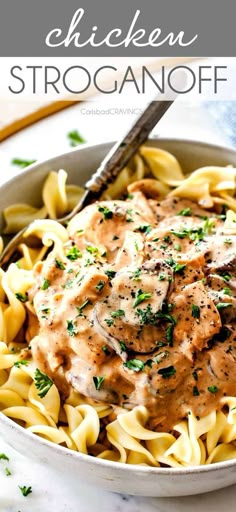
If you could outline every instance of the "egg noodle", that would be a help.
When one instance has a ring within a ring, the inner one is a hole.
[[[72,388],[66,399],[62,400],[56,385],[49,380],[49,386],[40,392],[36,376],[37,365],[29,355],[30,329],[25,340],[25,333],[27,318],[35,315],[34,306],[23,299],[34,284],[33,269],[36,263],[44,260],[49,249],[58,257],[63,254],[63,246],[69,239],[68,230],[55,220],[71,210],[83,193],[83,189],[70,185],[66,185],[67,175],[64,170],[50,172],[45,182],[42,193],[43,205],[40,209],[24,204],[15,204],[5,209],[4,214],[6,224],[5,233],[16,233],[24,226],[31,224],[25,234],[25,242],[18,246],[19,257],[17,262],[9,265],[6,271],[0,269],[0,408],[2,414],[12,419],[30,432],[73,450],[100,458],[124,463],[154,466],[181,467],[219,462],[236,458],[236,397],[226,396],[221,398],[219,407],[199,419],[190,408],[187,415],[168,432],[159,432],[148,428],[149,410],[143,405],[137,405],[131,410],[84,396]],[[188,198],[205,208],[219,210],[220,205],[228,205],[224,229],[226,234],[236,235],[236,210],[235,187],[236,169],[232,167],[202,167],[186,177],[174,155],[160,149],[143,146],[131,162],[130,167],[125,167],[113,184],[109,185],[101,200],[115,199],[129,192],[141,191],[154,199],[162,199],[167,196]],[[40,248],[27,245],[27,238],[34,234],[41,242]]]

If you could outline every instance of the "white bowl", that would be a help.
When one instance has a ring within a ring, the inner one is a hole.
[[[80,479],[110,491],[145,496],[176,496],[196,494],[216,490],[236,483],[236,460],[228,461],[211,465],[179,469],[173,468],[157,468],[129,465],[98,459],[69,450],[38,437],[24,429],[0,413],[0,436],[17,450],[27,456],[56,468],[60,467],[67,474],[72,473]],[[40,206],[42,184],[49,171],[63,168],[68,172],[69,182],[82,185],[96,168],[111,147],[110,143],[95,145],[84,145],[74,150],[41,163],[36,163],[0,188],[2,209],[16,202],[28,202],[36,206]],[[147,144],[167,150],[175,155],[186,172],[190,172],[198,167],[215,164],[219,165],[236,164],[236,150],[228,148],[205,144],[200,142],[166,139],[153,139]],[[0,219],[0,226],[1,230],[4,222]]]

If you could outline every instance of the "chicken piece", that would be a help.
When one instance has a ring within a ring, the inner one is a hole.
[[[170,263],[173,267],[174,272],[174,276],[173,291],[170,297],[170,302],[174,302],[176,294],[180,293],[185,286],[198,281],[204,279],[204,274],[203,269],[205,264],[205,260],[202,254],[195,253],[195,255],[193,255],[191,260],[183,259],[179,262],[176,262],[171,258],[164,260]],[[180,264],[182,267],[176,267],[175,263]]]
[[[136,192],[132,192],[132,199],[130,203],[134,209],[135,208],[138,212],[142,213],[143,220],[144,218],[147,223],[154,225],[156,224],[156,218],[154,213],[149,203],[149,201],[141,191],[134,191]]]
[[[193,215],[202,217],[203,216],[207,217],[212,215],[212,213],[198,206],[198,204],[194,202],[189,200],[176,197],[168,197],[160,202],[153,199],[149,199],[149,203],[153,210],[157,219],[159,220],[163,219],[167,217],[172,217],[180,214],[180,212],[185,212],[185,215],[180,215],[180,219],[186,217]]]
[[[178,217],[168,217],[160,222],[158,227],[154,229],[146,236],[145,245],[146,253],[155,258],[160,259],[170,257],[180,263],[185,261],[189,262],[196,259],[196,255],[201,254],[205,254],[208,248],[204,242],[198,241],[198,235],[197,231],[202,228],[202,220],[196,217]]]
[[[236,295],[236,291],[231,279],[227,282],[220,276],[214,274],[210,274],[207,278],[208,293],[211,298],[220,312],[221,317],[224,323],[230,323],[235,321],[236,315],[236,297],[233,295]]]
[[[144,224],[148,224],[155,219],[153,214],[147,203],[147,211],[145,210],[147,201],[144,196],[140,198],[140,204],[137,205],[131,201],[124,202],[122,201],[104,201],[97,203],[88,206],[71,220],[68,225],[69,236],[75,241],[77,246],[82,250],[89,244],[98,248],[100,253],[106,251],[106,256],[109,262],[113,261],[116,256],[118,250],[124,243],[125,234],[127,230],[134,231]],[[143,201],[146,204],[143,206]]]
[[[155,315],[160,311],[169,291],[172,279],[172,269],[167,264],[159,262],[156,260],[151,260],[132,272],[130,268],[119,272],[112,282],[112,291],[109,297],[104,301],[97,302],[94,312],[94,320],[99,333],[107,339],[107,343],[118,353],[123,360],[127,359],[128,350],[140,353],[152,352],[156,348],[157,342],[165,336],[165,332],[159,324],[159,320]],[[160,279],[160,275],[165,277]]]
[[[198,282],[185,286],[182,290],[180,294],[175,297],[175,306],[173,313],[177,323],[174,330],[174,343],[177,343],[189,359],[193,360],[195,350],[201,351],[205,348],[207,348],[208,341],[217,333],[218,333],[222,325],[220,316],[217,309],[205,290],[202,282]]]
[[[121,361],[119,357],[115,356],[112,360],[112,365],[109,360],[101,366],[97,366],[88,362],[83,361],[79,356],[72,359],[72,363],[71,367],[67,373],[67,379],[78,392],[97,400],[115,404],[120,404],[124,399],[123,395],[129,395],[133,392],[135,384],[129,374],[122,371],[122,378],[121,375]],[[98,387],[96,384],[96,376],[104,378],[102,385]]]
[[[114,270],[119,270],[126,267],[130,266],[133,268],[139,267],[142,263],[144,259],[144,237],[139,233],[128,231],[126,231],[124,242],[122,246],[117,253],[113,266]]]
[[[220,275],[214,274],[209,274],[206,279],[206,286],[210,293],[213,289],[214,292],[222,292],[224,288],[229,286],[230,288],[230,284],[226,283],[226,281]]]
[[[215,304],[220,313],[222,320],[225,323],[230,323],[235,321],[236,317],[236,298],[228,295],[223,293],[223,291],[219,293],[220,292],[209,291],[209,295]]]
[[[234,382],[235,380],[236,351],[231,344],[227,343],[220,346],[218,345],[211,350],[210,355],[210,369],[214,376],[220,381],[229,381]]]
[[[231,235],[230,237],[222,235],[217,235],[217,243],[215,243],[215,239],[209,239],[209,249],[206,255],[206,260],[208,268],[212,272],[221,271],[236,272],[236,235]]]

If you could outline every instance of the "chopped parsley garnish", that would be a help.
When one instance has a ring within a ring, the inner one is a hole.
[[[77,314],[78,317],[83,315],[83,313],[82,313],[84,309],[87,305],[91,304],[90,300],[88,299],[87,298],[81,306],[77,306],[76,308],[78,312],[78,316]]]
[[[204,225],[199,227],[193,228],[183,228],[182,230],[178,231],[171,229],[170,232],[180,239],[183,239],[187,237],[191,240],[195,241],[196,243],[203,240],[205,235],[209,234],[212,230],[214,226],[214,220],[209,220],[211,219],[207,218],[204,223]]]
[[[101,386],[105,379],[105,376],[95,376],[94,375],[93,380],[96,390],[100,390]]]
[[[23,486],[18,486],[23,496],[26,497],[31,493],[32,493],[32,488],[30,485],[29,487]]]
[[[157,319],[158,319],[169,322],[173,323],[175,326],[176,324],[177,323],[175,318],[171,315],[167,314],[168,313],[157,312],[155,315]]]
[[[56,267],[60,269],[61,270],[65,270],[66,267],[65,267],[64,263],[56,258],[55,259],[55,263]]]
[[[87,259],[86,259],[84,267],[85,266],[86,267],[91,265],[96,262],[94,261],[96,260],[89,258]]]
[[[160,273],[158,277],[158,280],[161,281],[166,280],[167,276],[165,273]]]
[[[215,227],[215,223],[214,219],[210,219],[209,217],[205,220],[203,228],[204,234],[208,234],[212,232],[213,228]]]
[[[167,346],[167,343],[163,341],[158,341],[157,343],[156,341],[156,346],[159,347],[163,347]]]
[[[200,307],[194,304],[192,304],[192,317],[195,318],[199,319],[200,317]]]
[[[158,242],[159,241],[159,237],[154,237],[156,238],[152,239],[152,242]]]
[[[232,294],[232,292],[230,288],[228,287],[224,287],[223,289],[223,293],[226,295],[231,296]]]
[[[231,245],[232,243],[232,239],[228,238],[225,238],[224,243],[226,245]]]
[[[184,264],[174,263],[176,264],[172,267],[174,271],[174,273],[182,273],[186,266],[186,264]]]
[[[171,239],[169,235],[165,235],[167,236],[164,236],[163,240],[165,241],[163,242],[170,243],[171,241]]]
[[[110,351],[106,345],[102,346],[102,348],[103,352],[107,355],[110,355],[111,352]]]
[[[114,324],[114,320],[108,318],[106,319],[105,320],[105,321],[108,327],[110,327]]]
[[[18,368],[20,368],[20,366],[26,366],[28,365],[28,361],[26,360],[21,360],[14,362],[14,366]]]
[[[121,349],[121,352],[127,351],[127,349],[126,345],[123,341],[119,341]]]
[[[150,305],[149,305],[144,309],[137,309],[137,314],[140,318],[141,323],[147,325],[156,325],[158,321],[162,320],[168,322],[170,322],[171,326],[170,324],[166,329],[166,339],[170,347],[171,346],[173,345],[173,336],[174,326],[176,325],[176,321],[175,318],[167,313],[158,312],[154,313]],[[157,346],[165,346],[163,342],[157,342]]]
[[[43,372],[41,372],[37,367],[34,374],[34,379],[35,385],[39,392],[38,391],[38,396],[41,398],[45,397],[48,392],[52,386],[53,385],[53,381],[48,377],[48,375]]]
[[[218,391],[218,387],[214,385],[210,386],[209,385],[208,390],[209,392],[214,394],[215,393]]]
[[[137,229],[137,231],[140,231],[142,233],[149,234],[152,230],[152,229],[151,225],[140,225]]]
[[[50,284],[50,281],[48,279],[44,279],[42,286],[41,285],[41,290],[45,290],[49,288]]]
[[[86,249],[86,251],[90,253],[91,254],[97,255],[98,253],[98,248],[96,247],[91,246],[87,246]]]
[[[11,476],[12,473],[11,472],[9,468],[7,466],[5,469],[5,475],[7,476]]]
[[[71,148],[72,147],[75,147],[86,142],[82,135],[77,131],[79,130],[73,130],[67,134],[67,138],[69,139]]]
[[[141,280],[140,276],[141,274],[141,270],[139,269],[135,269],[137,270],[134,270],[132,274],[133,274],[131,278],[133,279],[131,280],[135,280],[137,281]]]
[[[181,231],[176,231],[173,229],[170,230],[171,234],[172,234],[177,237],[181,239],[183,239],[189,236],[189,230],[185,229],[184,229]]]
[[[145,365],[143,361],[140,360],[135,358],[136,359],[132,359],[124,363],[123,364],[124,367],[128,367],[127,368],[136,372],[143,371]]]
[[[111,270],[106,270],[105,273],[108,277],[109,279],[110,280],[114,278],[116,274],[116,272]]]
[[[104,282],[106,281],[100,280],[99,281],[95,288],[99,291],[101,291],[104,287],[106,283]]]
[[[199,396],[200,394],[200,393],[197,386],[193,386],[193,396]]]
[[[70,289],[73,285],[74,281],[74,279],[69,279],[69,281],[68,279],[64,285],[61,286],[66,289]]]
[[[165,264],[166,263],[171,266],[175,274],[176,273],[182,273],[186,266],[186,264],[182,264],[175,262],[173,258],[172,257],[168,260],[165,260]]]
[[[173,337],[174,325],[172,322],[166,329],[166,339],[169,345],[169,346],[173,346]]]
[[[18,291],[15,295],[17,299],[23,303],[27,302],[28,300],[28,296],[27,292],[26,294],[23,294],[19,292]]]
[[[178,214],[176,215],[183,216],[191,216],[192,212],[191,208],[190,207],[180,210]]]
[[[232,276],[227,272],[223,273],[219,272],[219,274],[223,279],[225,282],[229,282]]]
[[[0,453],[0,460],[4,460],[9,462],[10,459],[9,458],[6,454],[2,453]]]
[[[150,299],[153,296],[151,295],[153,294],[144,292],[140,289],[139,289],[136,294],[134,304],[133,302],[133,307],[135,308],[141,303],[146,300]]]
[[[74,246],[75,247],[70,248],[70,250],[68,251],[66,255],[67,259],[71,260],[72,261],[77,260],[77,259],[82,257],[82,253],[81,252],[78,248]]]
[[[195,369],[192,373],[192,375],[195,381],[198,381],[198,375],[196,370]]]
[[[144,309],[142,309],[138,308],[136,314],[137,315],[140,317],[140,322],[143,324],[148,325],[152,325],[156,323],[156,319],[155,314],[152,309],[150,305],[149,305]]]
[[[103,214],[105,220],[110,219],[113,217],[113,211],[108,208],[105,206],[98,206],[98,211]]]
[[[176,371],[175,367],[172,365],[167,367],[159,369],[157,373],[161,375],[164,379],[167,379],[174,375],[175,375]]]
[[[133,222],[133,220],[131,216],[133,211],[132,209],[127,209],[126,214],[126,222]]]
[[[71,320],[66,320],[67,324],[67,331],[69,335],[69,336],[74,337],[77,333],[78,332],[75,326],[73,321]]]
[[[125,315],[125,311],[121,309],[117,309],[119,310],[113,311],[111,313],[111,317],[114,318],[121,317]]]
[[[216,306],[216,307],[218,310],[219,311],[222,309],[229,307],[232,307],[232,303],[219,302]]]
[[[37,161],[35,160],[29,160],[17,158],[15,158],[11,160],[11,164],[17,166],[22,169],[28,167],[30,165],[31,165]]]
[[[174,249],[180,252],[181,250],[181,245],[179,244],[174,244]]]

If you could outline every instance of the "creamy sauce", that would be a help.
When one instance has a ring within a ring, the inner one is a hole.
[[[65,399],[72,387],[86,396],[130,409],[139,404],[145,405],[150,413],[149,426],[161,430],[169,430],[191,410],[200,418],[220,406],[220,398],[225,395],[236,396],[236,326],[235,322],[236,294],[236,236],[227,237],[222,234],[223,220],[213,212],[206,211],[189,201],[170,197],[161,202],[147,198],[139,190],[127,201],[103,201],[89,206],[73,218],[68,227],[69,241],[64,247],[61,256],[51,252],[44,262],[35,265],[35,285],[28,295],[33,302],[38,322],[30,320],[28,337],[35,336],[31,342],[33,358],[39,367],[53,379]]]

